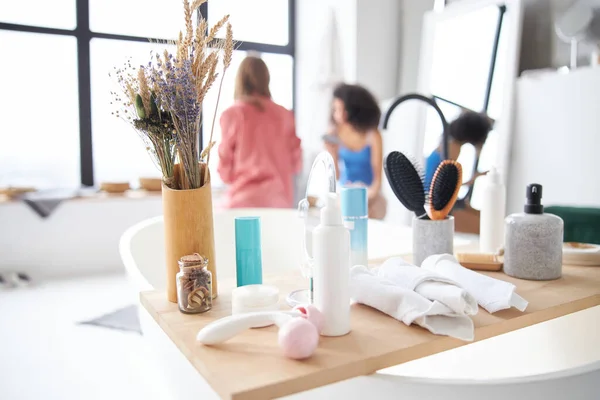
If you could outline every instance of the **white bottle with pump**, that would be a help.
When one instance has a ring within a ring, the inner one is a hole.
[[[492,166],[485,179],[486,181],[483,190],[481,211],[480,212],[480,251],[484,253],[495,253],[504,246],[504,223],[505,213],[506,191],[505,185],[502,182],[500,174]]]
[[[314,304],[323,314],[325,322],[321,335],[326,336],[341,336],[350,333],[350,303],[349,282],[350,260],[350,232],[343,226],[341,211],[338,202],[338,195],[334,193],[329,193],[326,204],[321,210],[321,222],[314,230],[312,236],[312,251],[314,259],[313,289],[314,293]]]

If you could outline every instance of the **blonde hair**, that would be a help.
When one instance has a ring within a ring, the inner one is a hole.
[[[260,101],[257,97],[264,97],[271,98],[271,94],[269,89],[270,79],[270,74],[267,66],[261,58],[254,56],[247,56],[241,63],[237,72],[235,83],[234,96],[235,100],[247,101],[262,109]]]

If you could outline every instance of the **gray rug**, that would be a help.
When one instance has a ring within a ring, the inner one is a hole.
[[[80,324],[97,326],[106,328],[139,333],[137,334],[142,334],[138,315],[138,310],[136,305],[130,305],[99,317],[88,321],[79,322]]]

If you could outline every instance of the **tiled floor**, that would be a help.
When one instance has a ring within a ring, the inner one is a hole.
[[[45,399],[73,400],[78,399],[142,399],[146,400],[169,399],[156,368],[141,336],[137,334],[78,324],[78,322],[91,319],[135,302],[136,294],[129,286],[124,275],[81,278],[65,281],[53,281],[41,283],[32,288],[0,290],[0,400]]]

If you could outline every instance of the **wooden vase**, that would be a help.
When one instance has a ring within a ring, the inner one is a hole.
[[[198,253],[208,259],[208,268],[212,274],[212,284],[213,298],[217,297],[217,277],[215,253],[212,199],[210,180],[210,173],[207,173],[206,183],[200,188],[188,190],[175,190],[163,185],[162,190],[167,276],[167,291],[168,301],[177,302],[176,275],[179,271],[178,261],[182,256]],[[175,165],[175,177],[179,175],[179,165]],[[202,168],[203,174],[206,167],[203,163]]]

